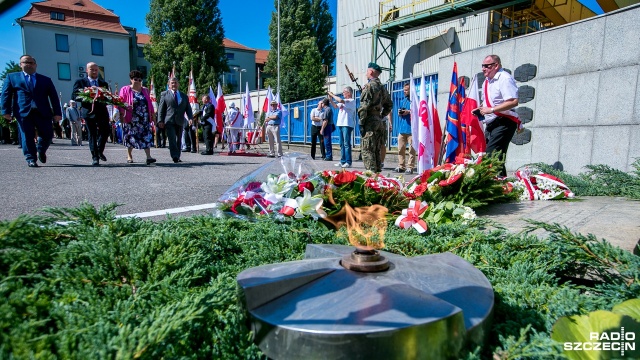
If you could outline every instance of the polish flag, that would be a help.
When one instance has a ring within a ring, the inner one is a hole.
[[[217,91],[216,104],[216,130],[219,134],[223,134],[223,113],[226,109],[226,105],[222,91],[220,83],[218,83]]]
[[[474,157],[486,152],[486,142],[484,132],[477,116],[472,114],[472,110],[479,107],[480,102],[478,96],[478,91],[477,74],[472,80],[468,90],[468,95],[465,100],[461,112],[461,122],[463,131],[462,135],[465,155],[472,155]]]
[[[269,86],[267,90],[267,93],[263,104],[262,111],[263,113],[267,113],[265,112],[269,111],[270,105],[270,103],[273,99],[273,95],[271,87]]]
[[[155,87],[153,78],[152,77],[150,84],[149,95],[152,102],[152,105],[155,112],[157,113],[157,108],[158,106],[156,98]]]

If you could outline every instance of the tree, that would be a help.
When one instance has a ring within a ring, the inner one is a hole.
[[[7,62],[4,70],[0,75],[0,83],[1,81],[2,83],[9,73],[17,72],[22,70],[18,63],[14,62],[16,61],[10,60],[12,61]]]
[[[280,0],[280,46],[281,50],[280,59],[280,94],[282,102],[288,102],[322,95],[325,82],[325,74],[322,65],[326,65],[331,69],[335,54],[335,41],[330,33],[333,26],[333,21],[329,12],[326,0]],[[277,84],[277,46],[278,42],[277,13],[273,12],[269,28],[271,49],[264,70],[273,76],[265,82],[275,88]]]
[[[199,95],[208,93],[209,86],[215,87],[223,72],[229,71],[225,51],[223,44],[224,34],[220,10],[218,8],[218,0],[151,0],[149,12],[146,19],[151,38],[150,45],[145,47],[145,55],[152,65],[151,73],[159,87],[165,82],[175,63],[176,76],[180,81],[180,86],[183,91],[188,92],[188,72],[193,68],[196,86]]]
[[[312,16],[312,34],[316,37],[318,49],[320,53],[323,65],[327,67],[329,73],[331,73],[335,59],[336,43],[332,34],[331,34],[334,22],[327,3],[327,0],[314,0],[311,8]]]

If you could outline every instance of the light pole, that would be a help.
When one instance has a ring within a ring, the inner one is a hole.
[[[240,72],[240,81],[239,92],[242,92],[242,72],[246,72],[248,70],[244,69],[240,69],[239,74]]]

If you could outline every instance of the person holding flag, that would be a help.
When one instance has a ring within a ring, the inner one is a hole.
[[[487,155],[491,156],[494,152],[498,152],[501,159],[505,160],[509,144],[516,130],[521,128],[521,123],[517,113],[511,109],[518,105],[518,89],[513,77],[502,68],[499,56],[495,55],[488,55],[483,61],[482,66],[482,70],[485,77],[485,81],[483,85],[484,93],[484,99],[483,106],[476,109],[484,116],[486,125],[485,134],[487,145],[486,149]],[[501,176],[506,177],[506,166],[503,165],[500,174]]]

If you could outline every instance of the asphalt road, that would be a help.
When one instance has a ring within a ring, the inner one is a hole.
[[[98,206],[109,203],[118,203],[117,214],[122,215],[145,213],[145,217],[165,218],[167,212],[183,215],[206,212],[217,199],[237,181],[265,164],[270,163],[277,169],[282,169],[278,160],[265,157],[227,156],[217,152],[212,156],[204,156],[197,153],[182,153],[183,163],[173,164],[167,148],[151,149],[152,156],[158,160],[156,164],[148,166],[144,163],[145,157],[143,150],[133,150],[134,164],[126,163],[126,149],[116,144],[107,144],[104,155],[109,159],[98,167],[92,166],[90,152],[87,145],[81,147],[71,146],[68,139],[56,139],[47,152],[47,163],[37,168],[29,168],[20,149],[14,145],[0,145],[0,181],[4,186],[0,210],[0,220],[12,219],[22,214],[36,214],[44,207],[75,207],[85,202]],[[314,169],[333,168],[333,162],[310,161]],[[362,168],[362,163],[358,161],[354,168]],[[262,149],[269,149],[264,144]]]

